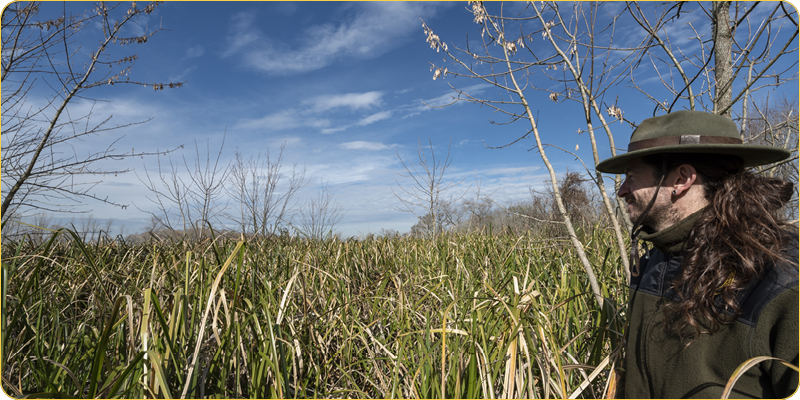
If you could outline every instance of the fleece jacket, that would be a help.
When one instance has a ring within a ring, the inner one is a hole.
[[[783,253],[790,262],[770,265],[760,279],[754,281],[736,296],[741,312],[734,323],[723,325],[713,333],[702,333],[693,340],[681,338],[665,331],[663,324],[665,307],[678,298],[671,284],[683,267],[682,244],[700,213],[698,213],[663,231],[641,237],[656,245],[641,258],[642,272],[631,280],[629,312],[629,324],[624,365],[624,398],[720,398],[727,382],[739,365],[749,359],[759,356],[777,357],[798,366],[798,244],[796,235],[791,235],[792,240]],[[798,373],[775,360],[766,360],[751,368],[734,385],[730,398],[787,398],[798,389]]]

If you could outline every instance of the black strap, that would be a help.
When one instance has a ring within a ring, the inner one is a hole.
[[[631,249],[630,254],[631,276],[639,276],[640,272],[640,261],[638,247],[638,236],[643,227],[641,224],[647,214],[651,209],[658,195],[658,193],[666,177],[666,170],[668,159],[668,154],[663,155],[661,170],[661,177],[654,193],[645,209],[635,222],[631,231]]]

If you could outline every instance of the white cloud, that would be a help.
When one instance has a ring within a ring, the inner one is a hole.
[[[360,141],[353,141],[339,144],[338,147],[348,150],[360,150],[375,151],[386,150],[396,146],[394,145],[388,145],[381,143],[376,142]]]
[[[435,98],[418,100],[421,104],[416,105],[412,110],[417,112],[431,110],[432,108],[450,105],[454,103],[458,97],[458,93],[452,90],[450,90],[444,94]],[[458,89],[461,91],[472,96],[477,96],[493,85],[482,83]]]
[[[187,47],[185,59],[186,58],[192,58],[202,56],[205,52],[205,51],[202,45],[195,45],[197,46],[192,46],[188,48]]]
[[[477,175],[491,176],[498,175],[515,175],[523,173],[532,173],[542,168],[541,167],[533,166],[528,166],[524,167],[497,168],[481,170]]]
[[[303,143],[305,141],[301,137],[293,136],[288,136],[286,137],[278,137],[268,140],[269,146],[272,147],[278,148],[282,146],[289,147],[297,146]]]
[[[396,170],[397,157],[392,153],[367,153],[357,157],[348,154],[342,159],[335,159],[317,164],[306,165],[306,177],[313,181],[320,180],[335,185],[346,183],[365,182],[369,181],[382,185],[390,183],[395,176]],[[346,197],[346,192],[342,190],[341,195]],[[386,192],[391,193],[388,189]]]
[[[260,31],[253,30],[251,26],[256,18],[253,12],[242,12],[234,15],[231,19],[231,33],[226,37],[227,41],[226,50],[222,53],[225,57],[230,56],[257,42],[264,40],[263,35]]]
[[[669,42],[669,45],[673,48],[682,48],[686,46],[695,46],[699,43],[697,39],[697,32],[689,25],[681,21],[673,21],[672,23],[664,26],[659,33],[662,39]]]
[[[367,117],[363,118],[356,123],[360,126],[365,126],[376,122],[390,118],[392,114],[392,111],[383,111],[371,115]]]
[[[644,71],[638,75],[645,75],[643,76],[649,75],[649,77],[644,78],[640,78],[636,77],[635,82],[637,86],[642,86],[647,85],[651,83],[661,82],[663,78],[658,75],[655,71],[649,70],[642,70]]]
[[[352,126],[350,125],[346,125],[348,126],[344,126],[336,128],[329,128],[323,129],[322,128],[321,133],[325,134],[329,134],[343,131]]]
[[[439,107],[448,105],[453,103],[458,99],[456,91],[450,91],[435,98],[419,100],[424,104],[417,105],[416,109],[421,110],[428,110],[434,107]]]
[[[192,72],[197,69],[197,66],[193,66],[186,69],[176,76],[170,76],[169,78],[169,82],[180,82],[185,80],[186,76]]]
[[[419,17],[431,18],[442,5],[433,3],[419,2],[378,2],[349,5],[349,13],[339,22],[311,26],[298,34],[294,43],[281,42],[273,39],[264,34],[255,23],[256,19],[253,13],[236,15],[233,19],[227,39],[227,50],[224,55],[228,56],[236,54],[241,57],[247,67],[277,75],[288,75],[312,71],[328,66],[343,57],[369,59],[380,55],[409,40],[414,30],[420,30]]]
[[[265,116],[257,119],[244,119],[235,125],[235,128],[246,129],[284,130],[297,128],[310,127],[320,129],[328,127],[330,123],[327,119],[319,118],[314,118],[302,112],[292,109],[286,109]]]
[[[318,96],[302,101],[302,108],[291,108],[273,112],[260,118],[242,120],[234,126],[237,128],[254,129],[285,130],[300,128],[312,128],[319,129],[321,133],[326,134],[340,132],[355,126],[366,126],[391,117],[393,111],[381,111],[361,118],[355,121],[346,115],[343,116],[339,109],[348,109],[352,111],[359,111],[368,110],[382,104],[383,92],[373,91],[364,93],[350,93],[338,95],[326,95]],[[327,111],[326,117],[321,116]]]
[[[118,125],[123,125],[138,122],[145,121],[155,117],[163,116],[166,114],[163,109],[149,102],[137,100],[131,97],[120,97],[105,101],[96,101],[85,99],[73,100],[68,107],[71,117],[91,115],[91,120],[97,122],[109,116],[113,116],[111,123]],[[88,125],[94,125],[90,121]]]
[[[310,104],[315,111],[326,111],[335,108],[346,107],[352,110],[367,109],[380,105],[383,93],[379,91],[372,91],[363,93],[350,93],[338,95],[334,95],[318,96],[303,102],[305,104]]]
[[[128,20],[121,28],[119,37],[140,37],[151,33],[155,30],[151,27],[159,23],[153,24],[151,20],[158,12],[157,10],[155,13],[149,14],[140,14],[134,19]],[[95,19],[93,25],[91,26],[99,32],[105,30],[106,26],[99,19]],[[122,10],[130,6],[130,4],[126,5],[122,4]],[[91,11],[94,11],[94,7],[91,7]],[[119,21],[111,20],[117,22]]]

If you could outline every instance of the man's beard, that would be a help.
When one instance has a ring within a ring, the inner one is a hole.
[[[662,187],[656,200],[653,205],[641,221],[641,225],[647,228],[646,231],[656,232],[670,226],[677,221],[677,212],[673,209],[673,205],[670,196],[669,190]],[[635,198],[634,206],[638,213],[632,213],[631,219],[634,223],[638,217],[639,219],[652,198],[653,194],[652,191],[643,195],[642,198]]]

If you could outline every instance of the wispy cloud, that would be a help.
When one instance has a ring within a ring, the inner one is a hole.
[[[302,145],[304,142],[303,138],[296,136],[286,136],[282,137],[276,137],[266,140],[266,144],[271,148],[279,148],[283,146],[289,148],[287,147],[292,147]]]
[[[242,12],[234,15],[231,19],[230,33],[226,38],[226,49],[222,55],[226,57],[236,54],[242,51],[247,47],[254,45],[258,42],[263,42],[264,36],[262,32],[252,27],[255,17],[254,13],[248,12]]]
[[[324,129],[330,125],[330,121],[323,118],[314,118],[310,116],[310,113],[293,109],[287,109],[272,113],[261,118],[253,119],[244,119],[235,125],[236,128],[257,130],[261,129],[278,131],[299,128],[306,128],[308,127],[320,129]]]
[[[201,56],[205,53],[204,47],[201,45],[195,45],[197,46],[192,46],[188,48],[187,47],[185,58],[193,58]]]
[[[188,75],[192,72],[197,69],[197,66],[194,66],[187,68],[181,72],[181,73],[176,76],[170,76],[169,78],[169,82],[180,82],[185,80]]]
[[[397,156],[392,153],[382,153],[368,152],[356,157],[351,156],[344,160],[333,160],[323,163],[306,165],[306,176],[314,180],[320,180],[334,185],[369,181],[381,185],[391,182],[396,172]],[[345,192],[341,192],[342,196],[346,196]]]
[[[377,142],[361,141],[353,141],[339,144],[338,147],[343,149],[350,150],[359,150],[376,151],[385,150],[396,147],[396,145],[388,145],[381,143]]]
[[[336,127],[337,128],[327,128],[322,130],[321,133],[325,134],[329,134],[343,131],[350,128],[354,126],[366,126],[376,122],[390,118],[393,112],[394,111],[383,111],[368,116],[361,119],[352,124],[348,124]]]
[[[312,128],[319,129],[322,134],[329,134],[343,131],[354,126],[366,126],[391,117],[393,111],[381,111],[356,119],[351,115],[341,113],[340,109],[361,113],[382,105],[382,92],[372,91],[363,93],[352,93],[316,96],[301,102],[299,108],[290,108],[273,112],[260,118],[242,120],[234,126],[237,128],[252,129],[286,130],[300,128]]]
[[[363,118],[356,123],[360,126],[365,126],[383,120],[390,118],[392,114],[392,111],[382,111]]]
[[[504,175],[516,175],[524,173],[532,173],[542,168],[538,166],[527,166],[525,167],[496,168],[487,169],[480,171],[479,175],[487,176]]]
[[[342,23],[315,25],[307,28],[296,36],[296,40],[292,43],[281,42],[265,35],[256,24],[256,15],[241,13],[233,17],[227,38],[227,50],[224,55],[241,57],[247,67],[275,75],[288,75],[312,71],[328,66],[341,57],[364,59],[371,59],[387,52],[410,38],[410,33],[419,28],[419,17],[431,18],[442,4],[419,2],[378,2],[352,4]]]
[[[121,29],[120,37],[136,37],[145,35],[153,32],[153,28],[152,19],[158,12],[151,14],[140,14],[136,19],[128,20]],[[92,27],[98,31],[102,31],[106,28],[99,20],[95,19]],[[122,7],[127,7],[123,3]],[[154,25],[157,26],[158,22]]]
[[[321,130],[321,133],[326,134],[330,134],[343,131],[347,129],[353,125],[345,125],[347,126],[342,126],[335,128],[326,128]]]
[[[417,99],[415,103],[408,108],[410,112],[402,117],[405,118],[421,113],[419,112],[427,111],[456,103],[458,98],[459,94],[451,89],[440,96],[434,98],[424,99]],[[480,97],[479,95],[492,86],[491,84],[481,83],[458,89],[461,91],[472,96]]]
[[[698,43],[697,33],[689,24],[681,22],[674,22],[670,24],[666,24],[659,33],[664,41],[668,41],[673,48],[679,48],[684,47],[693,42]]]
[[[350,93],[338,95],[317,96],[302,103],[310,105],[314,110],[319,112],[341,107],[350,108],[351,110],[368,109],[380,105],[383,93],[378,91],[373,91],[364,93]]]

